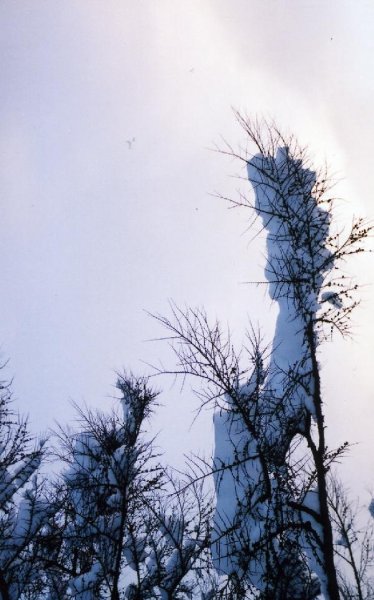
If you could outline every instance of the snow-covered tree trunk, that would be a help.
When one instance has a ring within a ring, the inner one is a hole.
[[[339,232],[331,233],[332,213],[332,201],[326,194],[328,187],[326,173],[317,174],[310,166],[306,153],[292,137],[286,140],[274,126],[265,126],[265,131],[260,132],[257,125],[239,118],[246,132],[260,151],[247,162],[248,177],[255,191],[254,211],[261,219],[267,234],[267,262],[265,271],[270,297],[278,303],[279,309],[267,380],[260,410],[265,420],[264,430],[270,469],[275,475],[284,465],[293,440],[297,435],[305,439],[310,452],[315,474],[304,494],[297,502],[288,500],[288,505],[299,512],[302,522],[309,523],[312,533],[308,538],[326,599],[339,600],[339,591],[334,558],[333,535],[328,503],[327,474],[332,457],[328,452],[325,434],[325,425],[318,354],[319,345],[325,338],[327,324],[331,332],[336,329],[345,334],[349,327],[349,315],[357,303],[352,294],[356,287],[339,270],[339,261],[350,254],[362,251],[361,242],[367,237],[369,229],[362,220],[355,221],[344,239]],[[344,445],[336,451],[335,456],[344,449]]]
[[[327,451],[319,369],[317,357],[318,335],[318,315],[323,285],[334,264],[334,254],[327,248],[331,215],[313,194],[316,183],[316,173],[304,167],[302,159],[293,155],[289,147],[280,147],[274,156],[256,155],[248,164],[248,176],[255,190],[255,210],[261,217],[267,231],[268,259],[266,273],[271,298],[278,302],[279,308],[270,367],[271,393],[265,401],[269,404],[262,411],[268,415],[268,442],[270,454],[275,466],[284,463],[289,444],[296,434],[305,436],[313,457],[316,473],[316,500],[312,507],[300,502],[298,508],[304,517],[313,516],[313,525],[320,540],[317,551],[320,555],[327,596],[330,600],[339,600],[339,592],[335,566],[332,530],[328,507],[325,458]],[[335,291],[337,311],[342,305],[342,300]],[[313,421],[316,426],[316,436],[313,440]],[[276,410],[280,404],[283,410]]]
[[[339,268],[339,263],[350,255],[364,250],[362,243],[372,229],[361,219],[354,221],[347,233],[334,229],[332,203],[328,195],[328,182],[325,171],[317,173],[310,165],[306,152],[292,137],[285,138],[273,124],[251,122],[237,116],[255,150],[255,155],[235,153],[230,145],[225,153],[245,161],[248,178],[255,191],[254,202],[243,195],[232,204],[250,208],[253,217],[260,219],[267,236],[266,282],[271,299],[278,304],[279,311],[271,350],[262,347],[260,337],[252,334],[240,352],[236,353],[232,345],[229,332],[225,335],[217,322],[211,325],[203,310],[180,310],[172,304],[172,318],[156,317],[171,333],[171,342],[178,359],[178,365],[174,372],[199,378],[204,385],[199,394],[203,406],[214,405],[215,449],[213,468],[217,498],[214,522],[213,558],[218,572],[226,576],[227,584],[239,598],[247,594],[273,600],[317,598],[321,590],[326,600],[340,599],[334,556],[333,533],[328,501],[327,477],[330,466],[347,448],[346,442],[333,451],[327,448],[319,359],[320,344],[336,330],[345,335],[349,330],[350,313],[358,303],[355,299],[356,286]]]

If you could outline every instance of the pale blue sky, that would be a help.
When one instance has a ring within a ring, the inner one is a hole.
[[[53,0],[3,0],[0,6],[0,60],[3,86],[0,92],[2,224],[0,263],[3,291],[0,330],[3,358],[10,357],[8,375],[14,375],[15,398],[22,411],[28,412],[35,431],[72,417],[70,399],[94,406],[109,406],[116,370],[125,366],[145,373],[143,361],[169,360],[164,345],[143,342],[163,333],[142,310],[167,313],[168,298],[182,304],[205,305],[208,311],[231,323],[237,337],[250,317],[271,335],[272,316],[263,291],[240,285],[241,281],[261,278],[261,246],[249,243],[244,214],[226,210],[226,206],[208,194],[215,191],[234,196],[238,183],[230,177],[240,166],[208,150],[223,136],[233,144],[244,140],[231,112],[231,105],[250,114],[270,116],[310,146],[318,161],[326,158],[341,181],[336,192],[349,200],[341,210],[343,219],[360,212],[373,217],[372,159],[374,79],[374,6],[371,1],[221,0],[80,0],[60,2]],[[374,486],[372,355],[374,351],[373,288],[364,289],[364,304],[355,316],[355,343],[337,343],[322,355],[332,441],[361,441],[346,464],[353,485]],[[204,448],[211,432],[209,415],[188,433],[191,404],[167,384],[156,426],[164,429],[159,441],[177,461],[190,446]],[[372,263],[367,258],[354,268],[366,284],[372,282]]]

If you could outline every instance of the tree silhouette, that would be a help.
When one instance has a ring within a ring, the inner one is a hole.
[[[358,303],[356,295],[357,286],[342,270],[341,265],[350,255],[364,252],[364,243],[372,228],[362,219],[355,220],[348,231],[339,230],[334,221],[333,201],[329,194],[331,185],[325,170],[318,172],[313,169],[306,150],[291,136],[285,137],[274,124],[248,120],[236,114],[256,154],[235,152],[229,145],[222,152],[243,161],[254,192],[254,198],[242,194],[233,204],[251,210],[250,220],[260,219],[267,241],[266,283],[270,297],[280,307],[271,349],[262,348],[259,336],[249,335],[249,346],[235,353],[228,333],[224,334],[217,322],[211,326],[203,310],[182,311],[172,305],[172,318],[156,316],[171,333],[172,344],[178,358],[176,373],[198,377],[203,383],[203,391],[199,392],[202,405],[211,404],[215,409],[216,451],[210,472],[214,475],[217,498],[215,522],[216,541],[213,550],[216,567],[236,589],[239,598],[256,588],[262,598],[316,598],[320,585],[327,600],[339,600],[340,596],[335,557],[331,508],[329,504],[328,477],[331,464],[347,450],[347,441],[331,451],[327,443],[319,355],[321,345],[337,331],[345,337],[350,331],[350,315]]]

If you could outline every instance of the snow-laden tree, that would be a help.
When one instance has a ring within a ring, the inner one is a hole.
[[[50,598],[56,599],[67,596],[83,600],[103,598],[120,599],[120,588],[125,585],[121,579],[125,564],[126,548],[134,542],[137,546],[141,545],[142,515],[143,507],[159,487],[161,475],[159,467],[156,463],[152,441],[146,439],[144,428],[147,419],[153,411],[157,396],[144,378],[120,377],[116,385],[121,393],[121,410],[108,415],[98,412],[80,412],[80,431],[75,434],[61,432],[60,439],[64,449],[61,457],[67,464],[60,481],[56,483],[54,501],[56,512],[44,532],[44,547],[49,556],[46,563],[47,583]],[[43,538],[39,541],[43,548]]]
[[[241,154],[228,147],[227,153],[244,161],[248,178],[254,190],[254,198],[242,196],[233,203],[251,210],[251,220],[258,217],[267,236],[266,284],[271,298],[279,307],[273,343],[265,349],[257,336],[250,336],[250,342],[237,354],[233,348],[229,334],[224,334],[217,323],[210,325],[203,310],[180,311],[174,306],[172,318],[158,317],[170,331],[179,361],[177,372],[197,377],[205,383],[201,396],[202,404],[215,404],[215,454],[213,464],[217,501],[214,523],[216,541],[213,547],[215,565],[236,597],[259,597],[265,599],[311,599],[317,597],[320,587],[326,600],[338,600],[340,596],[335,557],[331,509],[328,496],[328,475],[331,463],[348,447],[346,443],[331,451],[327,443],[318,353],[321,345],[336,330],[345,336],[349,331],[349,317],[357,302],[355,294],[357,287],[340,267],[349,255],[362,252],[370,227],[361,219],[355,220],[346,232],[338,230],[333,221],[333,204],[325,171],[317,172],[312,168],[306,151],[291,137],[286,138],[273,125],[253,123],[237,116],[256,152]]]
[[[261,399],[268,370],[264,365],[267,350],[262,350],[258,338],[248,338],[248,342],[240,355],[235,352],[228,332],[224,335],[218,323],[210,324],[203,309],[183,311],[173,306],[173,319],[159,318],[178,342],[175,347],[179,360],[178,373],[203,379],[205,384],[199,392],[203,406],[213,404],[216,408],[214,416],[215,434],[215,454],[212,467],[206,462],[195,460],[191,463],[197,480],[213,474],[217,491],[216,506],[212,536],[212,552],[214,564],[219,575],[224,575],[214,597],[231,599],[248,598],[308,600],[318,596],[320,586],[300,548],[301,532],[309,527],[295,518],[295,510],[284,505],[287,497],[294,499],[290,492],[292,482],[284,469],[282,477],[275,479],[266,448],[262,443],[264,435]],[[249,366],[241,369],[241,362]]]
[[[292,476],[293,462],[286,476],[292,480],[294,499],[287,497],[287,507],[295,510],[298,519],[310,529],[305,535],[306,549],[318,574],[326,598],[333,600],[340,598],[334,560],[333,536],[328,501],[327,478],[330,463],[345,448],[345,444],[334,452],[329,452],[326,440],[320,366],[318,360],[318,350],[327,333],[336,329],[344,335],[349,331],[349,315],[357,304],[354,293],[356,287],[341,269],[341,263],[351,254],[364,250],[362,243],[368,235],[369,228],[362,219],[355,220],[347,233],[342,233],[334,227],[332,201],[328,193],[327,175],[325,171],[317,174],[310,164],[305,150],[292,138],[285,139],[274,127],[266,127],[260,131],[256,124],[240,119],[250,140],[257,146],[258,153],[250,159],[246,159],[249,180],[255,190],[255,201],[249,205],[261,219],[267,234],[267,262],[265,271],[270,297],[278,303],[279,311],[261,409],[264,421],[263,443],[275,480],[282,475],[284,465],[289,466],[290,462],[287,458],[293,440],[298,439],[307,447],[302,459],[309,462],[305,465],[301,483],[297,484],[298,477]]]
[[[180,484],[166,476],[165,469],[160,467],[152,440],[147,439],[145,428],[146,421],[153,411],[157,396],[145,378],[121,377],[116,384],[122,394],[120,411],[107,415],[102,413],[80,412],[80,431],[76,433],[62,431],[60,435],[63,451],[60,455],[67,464],[60,479],[56,482],[51,501],[54,511],[39,539],[39,554],[45,565],[45,595],[52,600],[69,597],[81,600],[97,600],[101,598],[140,600],[152,599],[169,600],[185,600],[202,587],[200,573],[208,561],[208,556],[212,502],[205,496],[201,485],[187,486],[183,491]]]
[[[5,600],[16,600],[23,598],[35,599],[39,597],[42,566],[38,558],[35,539],[49,516],[49,508],[43,494],[42,480],[37,474],[43,457],[43,442],[35,443],[28,431],[27,422],[19,417],[12,407],[11,392],[8,384],[0,383],[0,599]]]

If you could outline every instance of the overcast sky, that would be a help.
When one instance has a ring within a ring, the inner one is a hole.
[[[373,219],[372,144],[374,137],[374,3],[370,0],[136,0],[32,0],[3,0],[0,5],[1,31],[1,210],[0,269],[2,286],[0,328],[2,358],[10,358],[6,377],[14,376],[16,406],[28,413],[35,432],[72,418],[71,400],[102,408],[110,407],[116,371],[126,367],[142,374],[150,370],[144,363],[171,360],[164,344],[144,341],[164,334],[144,311],[168,313],[168,299],[183,305],[204,305],[209,313],[230,324],[238,340],[251,318],[270,337],[274,314],[264,292],[240,282],[260,278],[264,262],[259,243],[250,243],[245,213],[230,210],[211,193],[236,194],[239,165],[210,150],[223,137],[236,146],[244,137],[235,121],[231,106],[250,114],[274,117],[281,128],[295,133],[310,149],[317,163],[326,159],[339,183],[335,191],[347,200],[340,209],[342,220],[361,213]],[[355,314],[355,341],[336,341],[321,355],[331,443],[357,441],[345,468],[353,488],[374,487],[373,400],[373,367],[374,344],[372,260],[365,259],[351,267],[365,284],[362,307]],[[156,386],[165,389],[154,429],[162,429],[159,442],[168,449],[167,459],[180,461],[184,451],[209,448],[212,431],[208,414],[188,432],[195,404],[187,387],[181,401],[178,388],[158,379]]]

